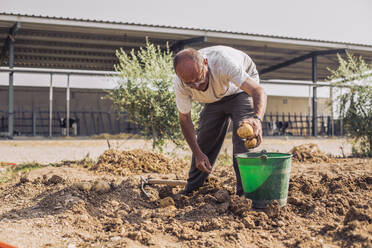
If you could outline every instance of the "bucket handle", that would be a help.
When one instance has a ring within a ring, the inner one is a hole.
[[[261,151],[260,159],[261,157],[261,160],[266,161],[268,157],[266,153],[268,152],[264,149]]]

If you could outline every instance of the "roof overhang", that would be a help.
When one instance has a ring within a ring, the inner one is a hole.
[[[327,68],[335,69],[338,65],[337,53],[320,53],[326,50],[346,50],[358,56],[362,56],[369,64],[372,60],[372,46],[366,45],[335,42],[250,34],[176,27],[113,22],[90,20],[8,14],[4,13],[0,15],[0,48],[3,49],[9,34],[9,30],[18,22],[22,25],[15,35],[15,60],[13,64],[17,67],[50,68],[112,71],[114,64],[118,62],[114,52],[121,47],[127,51],[145,46],[147,36],[150,41],[165,48],[167,43],[171,46],[179,48],[186,46],[197,48],[215,45],[228,45],[245,51],[255,62],[259,71],[264,71],[277,65],[300,58],[304,59],[270,71],[261,75],[261,79],[278,79],[311,80],[312,62],[308,54],[318,54],[317,62],[318,80],[324,80],[329,74]],[[9,63],[6,58],[2,58],[0,66],[5,66]]]

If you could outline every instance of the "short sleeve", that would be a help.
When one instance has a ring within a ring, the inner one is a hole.
[[[233,83],[238,87],[240,88],[243,82],[248,78],[250,78],[259,83],[259,76],[255,65],[252,60],[247,71],[243,66],[238,64],[231,60],[227,60],[222,68],[224,68],[224,72],[227,77],[227,79]]]
[[[240,66],[231,61],[229,61],[224,68],[225,68],[226,71],[225,72],[231,82],[235,84],[239,89],[242,84],[249,76],[242,66]]]

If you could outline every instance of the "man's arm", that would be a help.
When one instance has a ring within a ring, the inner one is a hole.
[[[239,87],[253,98],[254,110],[254,115],[256,115],[262,120],[263,120],[266,109],[267,101],[267,96],[263,89],[261,85],[256,82],[256,81],[249,77],[242,83],[243,84]],[[262,139],[262,123],[257,119],[253,118],[249,118],[244,122],[250,123],[253,127],[255,131],[255,135],[257,136],[257,146],[261,143]]]
[[[182,132],[195,158],[196,166],[198,169],[206,173],[210,173],[211,171],[211,166],[208,158],[201,150],[198,144],[197,143],[194,126],[193,125],[191,117],[191,113],[184,114],[180,112],[179,113],[179,119],[181,127]]]

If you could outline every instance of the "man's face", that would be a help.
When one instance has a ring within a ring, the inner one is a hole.
[[[205,91],[208,87],[209,80],[208,79],[209,72],[208,67],[208,63],[206,59],[205,59],[202,66],[199,66],[191,61],[187,61],[179,66],[179,68],[176,72],[181,81],[187,86],[194,89],[201,91]]]

